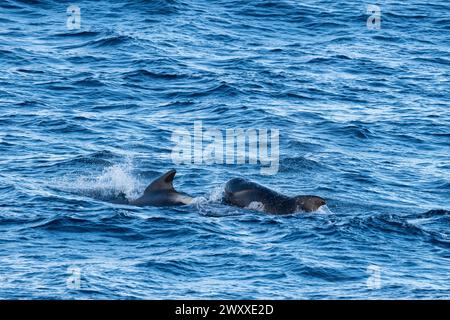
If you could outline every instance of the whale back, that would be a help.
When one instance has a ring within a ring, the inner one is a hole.
[[[224,198],[223,199],[224,203],[244,208],[251,208],[257,205],[262,209],[259,211],[275,214],[283,214],[292,213],[295,209],[295,199],[288,197],[266,187],[250,181],[240,178],[234,178],[227,182],[225,186]]]
[[[153,192],[166,191],[175,191],[173,185],[173,181],[176,174],[176,170],[172,169],[155,180],[149,184],[149,185],[145,190],[143,195],[147,195]]]
[[[224,199],[224,203],[245,208],[253,208],[257,204],[261,211],[273,214],[289,214],[301,211],[308,212],[312,212],[318,210],[321,206],[326,204],[326,201],[321,197],[310,195],[305,195],[293,197],[286,196],[259,184],[240,178],[234,178],[227,182],[225,186]]]
[[[144,206],[165,206],[184,205],[192,203],[192,197],[184,193],[176,191],[173,186],[173,181],[177,170],[172,169],[153,181],[145,190],[142,196],[134,200],[129,201],[129,205]]]

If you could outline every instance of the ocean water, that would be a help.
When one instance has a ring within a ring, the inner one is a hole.
[[[128,0],[104,1],[2,0],[0,10],[0,298],[5,299],[353,299],[450,299],[450,20],[447,0],[374,2],[314,0]],[[193,130],[194,121],[201,121],[205,128],[279,130],[279,167],[275,175],[261,175],[261,164],[173,163],[173,131],[182,128]],[[318,212],[279,216],[223,205],[220,200],[225,181],[242,176],[289,195],[314,194],[327,198],[327,207]],[[150,181],[171,168],[177,168],[175,187],[196,197],[195,204],[181,207],[131,207],[108,202],[122,193],[131,198],[140,195]],[[381,10],[380,29],[368,28],[367,4],[378,5]],[[80,20],[67,27],[69,4],[80,8]]]

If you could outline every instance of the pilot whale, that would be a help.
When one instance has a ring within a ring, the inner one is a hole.
[[[186,205],[192,202],[193,198],[186,194],[181,192],[176,191],[173,186],[173,180],[176,174],[176,170],[172,169],[153,181],[145,190],[143,195],[137,199],[131,200],[126,200],[126,204],[138,206],[171,206]]]
[[[322,206],[326,204],[326,201],[321,197],[310,195],[302,195],[291,197],[284,195],[251,181],[240,178],[234,178],[226,183],[224,192],[223,201],[226,204],[244,208],[254,209],[268,213],[278,215],[290,214],[301,211],[308,212],[316,211]]]

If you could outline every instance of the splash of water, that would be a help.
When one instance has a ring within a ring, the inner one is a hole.
[[[67,191],[100,199],[114,199],[120,195],[124,195],[128,198],[134,198],[138,196],[139,182],[132,173],[134,168],[131,159],[127,159],[125,162],[104,168],[100,175],[96,176],[86,175],[76,177],[75,180],[68,178],[64,178],[58,183],[60,188]]]
[[[327,205],[322,205],[324,206],[319,207],[317,211],[316,209],[316,213],[321,214],[334,214],[329,208]]]

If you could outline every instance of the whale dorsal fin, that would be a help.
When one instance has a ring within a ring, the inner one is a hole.
[[[172,169],[160,177],[155,180],[145,189],[144,194],[147,194],[151,192],[163,190],[169,191],[170,190],[174,190],[173,185],[173,180],[175,176],[177,170],[173,169]]]

